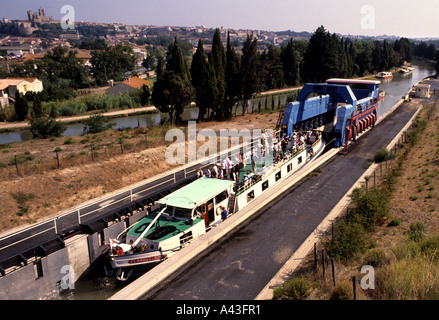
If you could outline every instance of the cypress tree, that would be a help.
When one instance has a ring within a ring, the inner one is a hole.
[[[226,99],[225,118],[230,118],[232,115],[232,109],[238,100],[240,95],[240,69],[239,60],[235,50],[231,45],[230,40],[230,34],[228,34],[226,56],[226,69],[225,73],[226,89]]]
[[[282,53],[283,70],[285,79],[286,86],[297,86],[300,80],[299,65],[297,53],[295,51],[293,45],[293,39],[290,39],[286,47],[283,48]]]
[[[191,70],[192,84],[195,90],[195,98],[196,104],[199,109],[198,121],[203,121],[205,112],[207,110],[211,107],[211,103],[215,98],[217,94],[217,89],[215,81],[215,76],[211,65],[207,61],[203,45],[201,40],[199,40],[197,49],[193,57],[193,60],[191,66]]]
[[[214,113],[211,118],[214,117],[217,119],[221,119],[225,118],[225,114],[224,109],[226,90],[225,75],[225,71],[226,59],[224,47],[221,40],[221,34],[219,29],[217,28],[213,37],[212,44],[212,50],[209,56],[209,62],[213,69],[215,75],[215,79],[217,87],[217,93],[215,98],[213,101],[213,107]]]
[[[436,71],[438,75],[439,73],[439,51],[437,51],[436,54]]]
[[[16,96],[14,108],[15,108],[15,112],[19,120],[22,121],[27,117],[29,109],[27,99],[17,91]]]
[[[253,38],[253,34],[251,35],[247,35],[247,39],[243,46],[243,53],[241,61],[241,102],[243,109],[243,116],[248,108],[248,102],[249,100],[257,90],[258,84],[258,66],[257,43],[257,39]]]

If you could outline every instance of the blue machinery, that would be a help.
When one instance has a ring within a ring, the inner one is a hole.
[[[310,130],[320,128],[324,125],[324,131],[333,134],[335,147],[340,147],[348,143],[351,139],[355,140],[356,136],[369,127],[374,125],[377,119],[377,110],[378,102],[382,97],[383,94],[379,90],[380,81],[368,80],[334,79],[330,79],[324,84],[318,84],[314,83],[304,85],[298,96],[296,101],[290,103],[286,106],[281,125],[282,133],[286,134],[290,134],[295,130]]]

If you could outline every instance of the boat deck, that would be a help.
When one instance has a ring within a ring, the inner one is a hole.
[[[192,226],[189,222],[185,220],[171,219],[167,216],[161,216],[157,221],[155,226],[149,230],[147,234],[143,237],[156,241],[162,241],[170,238],[182,232],[184,232]],[[133,227],[132,229],[128,231],[127,235],[137,237],[139,237],[141,234],[148,226],[159,212],[160,211],[155,211],[154,213],[147,216],[140,220],[137,227]],[[200,218],[195,218],[192,224],[196,224],[204,220]],[[160,228],[156,228],[157,225]]]

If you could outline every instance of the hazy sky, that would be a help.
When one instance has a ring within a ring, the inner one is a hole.
[[[45,8],[47,15],[59,20],[65,15],[60,10],[65,5],[71,5],[75,10],[75,20],[102,22],[118,22],[126,24],[152,25],[197,26],[218,27],[242,29],[254,29],[278,31],[284,30],[305,31],[312,32],[322,24],[329,32],[356,35],[392,35],[410,37],[439,37],[439,0],[299,0],[153,0],[16,0],[11,1],[1,0],[0,18],[17,19],[27,19],[26,10],[36,11],[40,7]]]

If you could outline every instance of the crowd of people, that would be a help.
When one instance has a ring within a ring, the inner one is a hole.
[[[204,169],[197,168],[197,178],[203,177],[225,179],[235,181],[237,185],[241,183],[247,183],[252,180],[256,176],[262,176],[266,173],[268,164],[266,160],[270,160],[270,154],[272,157],[270,163],[276,163],[282,160],[289,154],[293,154],[304,149],[307,143],[311,143],[317,138],[313,136],[311,131],[301,132],[294,132],[289,135],[285,135],[281,136],[281,131],[273,132],[272,137],[267,137],[265,130],[258,141],[252,143],[252,148],[246,152],[241,151],[239,154],[235,154],[230,157],[225,158],[224,160]],[[245,175],[240,175],[241,170],[246,170]],[[251,170],[245,169],[251,162]]]

